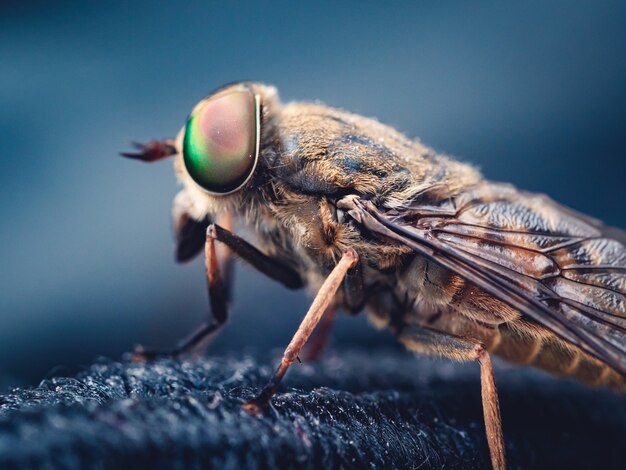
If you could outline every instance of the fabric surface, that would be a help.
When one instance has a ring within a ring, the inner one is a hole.
[[[277,357],[234,356],[229,358],[211,357],[179,361],[165,360],[147,364],[101,360],[75,376],[50,378],[33,389],[16,389],[0,397],[0,468],[23,467],[60,468],[112,468],[148,466],[155,468],[457,468],[461,469],[490,468],[482,421],[478,368],[476,364],[460,365],[420,359],[400,350],[341,350],[328,353],[320,363],[293,365],[281,390],[263,417],[248,416],[239,406],[254,395],[271,374]],[[623,468],[626,461],[626,399],[607,391],[590,389],[566,380],[556,380],[534,371],[499,365],[497,372],[509,468]]]

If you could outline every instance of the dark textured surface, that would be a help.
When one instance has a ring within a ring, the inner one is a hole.
[[[317,365],[295,365],[271,409],[262,418],[250,417],[239,408],[244,400],[250,398],[272,371],[268,358],[206,358],[179,362],[161,361],[150,365],[100,361],[72,378],[50,378],[31,390],[18,389],[0,397],[0,467],[42,465],[47,468],[116,467],[141,464],[158,467],[273,468],[322,466],[327,467],[486,468],[488,461],[480,407],[478,369],[475,365],[458,366],[415,358],[401,351],[333,352]],[[587,389],[571,382],[553,380],[533,371],[499,366],[497,373],[510,468],[622,468],[626,458],[626,400],[609,392]]]

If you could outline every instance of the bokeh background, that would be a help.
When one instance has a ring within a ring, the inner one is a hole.
[[[201,259],[183,266],[174,264],[170,214],[171,201],[177,189],[170,162],[147,165],[117,157],[129,141],[174,136],[194,104],[216,86],[235,80],[252,79],[277,85],[284,100],[318,100],[382,120],[440,150],[479,165],[490,179],[510,181],[525,189],[543,191],[562,202],[618,226],[626,227],[626,3],[618,1],[338,2],[163,2],[140,0],[130,2],[2,2],[0,16],[0,386],[35,383],[60,369],[72,371],[100,355],[118,357],[137,343],[159,347],[172,345],[201,322],[208,307]],[[306,293],[287,291],[245,268],[237,271],[232,321],[212,347],[214,354],[286,345],[308,303]],[[335,331],[334,342],[368,344],[391,339],[371,329],[363,318],[343,318]]]

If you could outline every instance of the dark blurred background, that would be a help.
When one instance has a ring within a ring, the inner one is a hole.
[[[203,320],[207,306],[202,260],[180,266],[174,263],[169,207],[177,189],[170,162],[147,165],[117,157],[130,141],[175,136],[193,105],[213,88],[232,80],[253,79],[277,85],[284,100],[318,100],[382,120],[442,151],[479,165],[489,179],[510,181],[526,189],[546,192],[561,202],[623,228],[626,222],[626,3],[617,1],[449,2],[272,2],[161,2],[143,1],[127,2],[3,2],[0,11],[0,386],[31,384],[60,369],[72,371],[100,355],[118,357],[137,343],[161,347],[172,345]],[[280,347],[288,342],[307,305],[306,294],[289,292],[245,268],[238,270],[232,321],[211,348],[214,353]],[[342,318],[334,342],[369,344],[390,339],[368,327],[364,318]]]

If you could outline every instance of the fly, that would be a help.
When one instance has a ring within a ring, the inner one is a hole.
[[[545,196],[521,191],[510,185],[485,180],[475,168],[434,151],[377,121],[318,104],[296,102],[281,105],[275,87],[246,82],[224,86],[197,104],[176,139],[137,144],[138,152],[123,155],[148,162],[175,156],[175,171],[183,188],[173,202],[178,261],[186,261],[204,250],[211,312],[209,321],[177,348],[164,354],[137,350],[134,358],[146,361],[162,355],[177,356],[202,349],[228,320],[229,281],[232,251],[262,273],[292,289],[305,287],[317,294],[267,386],[243,408],[257,415],[269,403],[291,363],[296,359],[319,321],[321,329],[309,351],[319,353],[337,308],[354,314],[364,310],[375,325],[389,328],[406,347],[415,352],[480,363],[483,412],[493,469],[506,467],[498,400],[490,358],[493,353],[515,363],[533,365],[557,374],[572,376],[591,384],[626,390],[626,233],[560,205]],[[239,217],[255,236],[256,246],[232,233],[232,217]],[[215,241],[228,248],[218,256]]]

